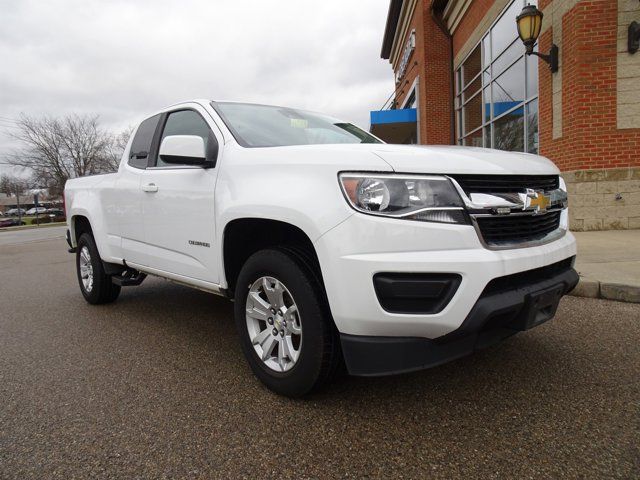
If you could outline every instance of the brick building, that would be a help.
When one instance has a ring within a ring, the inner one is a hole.
[[[372,132],[393,143],[458,144],[539,153],[552,159],[562,171],[571,195],[571,226],[573,230],[640,228],[640,51],[631,54],[628,49],[629,24],[634,21],[640,23],[640,0],[468,0],[391,0],[383,40],[381,57],[390,61],[395,73],[395,88],[385,109],[371,114]],[[559,69],[553,74],[547,63],[533,55],[528,56],[517,32],[516,19],[527,2],[536,5],[544,13],[537,51],[547,54],[553,42],[559,49]]]

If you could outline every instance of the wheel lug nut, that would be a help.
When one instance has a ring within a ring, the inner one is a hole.
[[[278,315],[281,316],[283,315],[281,311],[278,311]]]
[[[269,317],[268,320],[267,320],[270,325],[274,324],[273,323],[273,318],[271,317]]]
[[[278,333],[277,328],[276,330],[275,327],[272,331],[272,333],[275,337]]]
[[[280,336],[283,337],[284,337],[284,330],[281,330],[280,332]]]

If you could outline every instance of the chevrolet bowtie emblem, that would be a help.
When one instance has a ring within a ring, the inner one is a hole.
[[[551,199],[549,196],[545,195],[543,191],[540,191],[531,189],[527,189],[526,194],[524,198],[524,210],[533,209],[537,213],[545,212],[547,208],[551,203]]]

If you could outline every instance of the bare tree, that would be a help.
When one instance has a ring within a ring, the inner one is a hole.
[[[7,157],[7,162],[13,165],[29,169],[41,184],[51,189],[53,194],[61,192],[67,179],[87,175],[106,172],[110,170],[112,135],[100,127],[97,116],[85,116],[73,114],[59,119],[48,117],[37,119],[23,115],[17,122],[19,129],[13,136],[22,143],[23,147]]]
[[[110,171],[118,171],[119,166],[122,155],[133,132],[134,127],[130,126],[118,133],[112,136],[109,151],[109,156],[107,164]]]
[[[23,195],[25,191],[29,189],[32,186],[28,180],[16,176],[3,174],[0,178],[0,193],[6,194],[7,196],[18,195]]]

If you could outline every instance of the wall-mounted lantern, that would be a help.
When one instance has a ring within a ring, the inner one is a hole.
[[[516,19],[518,32],[520,38],[525,46],[527,55],[535,55],[548,63],[553,74],[558,71],[558,47],[553,43],[548,54],[542,54],[533,50],[541,31],[543,14],[536,6],[530,5],[526,5]]]

